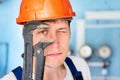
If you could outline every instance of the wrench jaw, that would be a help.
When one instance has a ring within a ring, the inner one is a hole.
[[[44,50],[46,47],[54,42],[54,40],[51,40],[43,39],[33,47],[35,48],[33,49],[40,48]]]
[[[53,43],[53,40],[48,40],[50,41],[46,40],[42,40],[34,46],[34,56],[36,57],[35,68],[35,80],[43,80],[44,74],[44,68],[45,62],[44,49],[49,45]]]

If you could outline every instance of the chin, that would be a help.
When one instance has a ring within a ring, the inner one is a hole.
[[[48,63],[46,63],[45,66],[48,67],[53,68],[57,68],[64,64],[65,63],[61,63],[57,62],[58,63],[52,62],[53,63],[50,62]]]

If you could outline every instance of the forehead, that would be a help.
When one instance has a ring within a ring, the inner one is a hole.
[[[55,20],[48,20],[41,23],[43,23],[49,26],[49,27],[53,27],[51,26],[56,27],[54,26],[59,27],[68,27],[69,25],[68,26],[68,21],[63,19],[59,19]]]
[[[48,20],[50,21],[45,21],[40,24],[41,25],[36,26],[36,29],[40,28],[44,29],[42,28],[46,29],[51,28],[49,27],[60,28],[65,27],[69,27],[68,22],[69,21],[63,20]]]
[[[55,24],[60,23],[67,23],[68,25],[68,20],[62,19],[57,19],[55,20],[47,20],[42,22],[45,23],[57,23]]]

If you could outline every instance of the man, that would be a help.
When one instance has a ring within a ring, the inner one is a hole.
[[[38,42],[47,41],[53,41],[45,48],[44,49],[44,56],[46,57],[45,60],[44,71],[43,80],[91,80],[90,74],[88,66],[84,60],[80,58],[78,58],[71,56],[67,57],[68,49],[69,49],[70,31],[70,23],[72,19],[73,16],[75,16],[75,14],[72,9],[70,4],[69,0],[27,0],[22,0],[21,6],[20,9],[20,13],[17,19],[17,23],[25,26],[24,27],[23,34],[25,43],[28,41],[25,41],[29,38],[25,35],[29,33],[32,35],[32,40],[30,40],[30,43],[32,43],[32,47],[36,47],[35,46],[40,43]],[[22,79],[21,75],[22,71],[20,67],[18,67],[10,73],[2,78],[1,80],[20,80]],[[33,55],[32,54],[33,60],[32,74],[33,76],[36,72],[36,68],[35,65],[37,61],[37,56]],[[25,75],[22,76],[26,77]],[[33,79],[34,80],[34,77],[32,77]],[[30,29],[30,32],[29,30],[27,29]],[[33,50],[34,52],[34,49],[32,48]],[[26,54],[25,52],[24,56]],[[42,79],[37,79],[40,80]],[[27,31],[28,30],[28,33]]]

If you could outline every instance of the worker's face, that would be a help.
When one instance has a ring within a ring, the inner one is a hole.
[[[33,45],[37,44],[41,39],[55,40],[54,41],[54,42],[46,47],[44,51],[44,55],[46,56],[46,60],[45,65],[51,67],[58,67],[63,64],[68,52],[69,45],[70,33],[68,22],[69,21],[62,20],[58,20],[54,22],[44,22],[50,26],[49,28],[38,28],[33,31]]]

